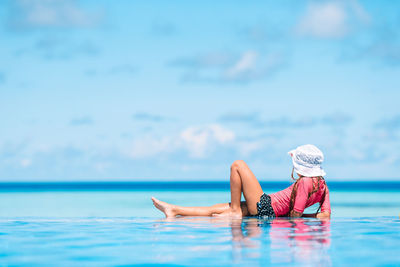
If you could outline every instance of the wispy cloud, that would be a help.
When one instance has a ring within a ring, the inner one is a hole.
[[[243,39],[253,42],[258,42],[270,44],[272,42],[276,42],[281,41],[288,37],[287,34],[287,30],[283,28],[280,24],[270,22],[268,24],[264,23],[260,23],[240,28],[238,31],[239,36]]]
[[[132,74],[136,72],[137,70],[138,69],[130,64],[121,64],[119,65],[114,66],[107,72],[110,74]]]
[[[182,151],[186,151],[191,158],[204,158],[215,150],[217,146],[226,145],[233,141],[235,138],[235,134],[231,131],[217,124],[208,124],[210,125],[196,126],[191,126],[184,129],[177,134],[169,136],[155,137],[148,135],[134,140],[132,148],[128,153],[132,158],[141,158],[152,157],[158,155],[176,153]]]
[[[218,120],[219,122],[228,123],[233,123],[237,122],[242,123],[257,123],[261,121],[259,112],[232,112],[230,113],[224,114],[219,117]]]
[[[76,42],[71,41],[66,38],[55,35],[50,34],[45,36],[41,38],[31,47],[19,49],[15,53],[16,57],[21,57],[27,54],[36,54],[45,59],[52,60],[69,59],[81,56],[93,56],[97,55],[101,52],[96,45],[92,42],[88,40],[84,41]]]
[[[341,57],[341,61],[347,62],[367,60],[370,62],[377,63],[381,66],[392,67],[398,67],[400,64],[400,33],[398,29],[400,25],[400,20],[395,26],[385,22],[380,25],[373,30],[366,39],[355,40],[343,49]]]
[[[188,68],[192,69],[209,68],[220,68],[226,66],[233,63],[234,59],[232,53],[224,52],[211,52],[203,54],[196,55],[189,57],[184,57],[178,58],[168,63],[172,66]]]
[[[241,56],[235,63],[224,71],[223,75],[224,79],[229,80],[245,80],[253,78],[256,78],[257,74],[256,63],[258,59],[258,54],[254,51],[245,51]]]
[[[243,157],[250,158],[273,148],[298,141],[295,137],[289,134],[295,130],[313,129],[313,127],[322,126],[333,127],[328,129],[334,130],[338,127],[346,127],[353,121],[352,117],[343,113],[335,113],[314,117],[297,118],[281,117],[270,119],[264,119],[256,112],[248,113],[231,113],[223,115],[219,118],[217,123],[199,126],[191,126],[186,128],[175,134],[165,136],[157,137],[152,134],[147,134],[140,138],[135,138],[133,147],[128,154],[134,158],[147,158],[158,157],[167,158],[177,153],[186,152],[189,157],[195,159],[202,159],[210,157],[217,150],[221,153],[228,152],[232,155]],[[246,133],[241,135],[225,126],[225,125],[235,123],[244,123],[259,129],[264,129],[269,131],[254,135],[254,129],[247,128]],[[281,157],[276,158],[273,154],[270,160],[281,160]],[[288,138],[294,138],[290,142]]]
[[[25,169],[32,165],[33,161],[33,155],[29,150],[30,144],[27,140],[23,140],[18,142],[5,142],[0,145],[0,160],[2,163],[2,168],[5,168],[7,166],[12,166],[15,168],[21,168]]]
[[[285,59],[283,55],[279,53],[274,53],[262,54],[253,50],[248,50],[241,53],[237,54],[223,52],[219,53],[212,53],[186,58],[177,59],[170,64],[184,69],[184,72],[182,76],[182,81],[197,82],[238,83],[246,83],[262,79],[269,76],[283,66],[285,62]]]
[[[135,159],[146,158],[150,158],[165,153],[170,153],[176,150],[177,145],[176,140],[170,137],[166,136],[160,137],[156,137],[148,135],[148,136],[139,137],[134,139],[131,148],[127,153],[127,155]]]
[[[234,113],[228,113],[221,116],[218,119],[219,122],[228,123],[245,123],[250,125],[254,127],[263,128],[265,127],[270,128],[292,128],[313,127],[319,125],[336,126],[340,126],[344,127],[349,125],[353,120],[353,119],[349,114],[338,112],[321,116],[311,117],[296,118],[292,118],[284,116],[276,118],[262,118],[259,113],[255,112],[247,113],[232,112]]]
[[[346,22],[347,18],[347,14],[343,7],[340,3],[331,2],[319,3],[314,2],[308,6],[306,13],[299,23],[298,28],[298,33],[302,35],[325,38],[328,37],[342,37],[348,32],[348,28]]]
[[[29,146],[29,142],[25,140],[23,140],[16,143],[10,142],[3,142],[0,146],[0,152],[1,150],[0,157],[1,157],[4,162],[8,159],[13,159],[13,158],[18,156],[25,155],[28,147]]]
[[[225,144],[230,142],[235,139],[235,135],[232,131],[228,130],[217,124],[213,124],[203,127],[190,127],[181,132],[180,137],[183,141],[187,150],[190,152],[190,156],[197,158],[201,158],[205,156],[207,151],[208,150],[212,149],[214,144]]]
[[[134,114],[133,113],[132,118],[135,120],[139,121],[154,122],[162,122],[167,121],[172,119],[161,115],[144,112],[139,112]]]
[[[377,122],[375,125],[376,128],[379,128],[391,131],[398,130],[400,130],[400,115],[398,115],[388,118],[384,118]]]
[[[84,71],[84,74],[88,76],[109,75],[113,76],[114,75],[123,75],[128,76],[133,75],[137,73],[138,69],[137,67],[132,65],[133,64],[126,63],[122,63],[124,64],[113,65],[115,66],[107,67],[102,69],[98,68],[91,68]]]
[[[50,59],[64,58],[69,58],[74,57],[80,55],[88,55],[93,56],[99,54],[99,50],[93,43],[89,41],[85,41],[78,43],[70,43],[64,40],[58,39],[54,40],[50,40],[42,39],[36,43],[35,48],[41,53],[43,57]]]
[[[370,56],[374,56],[379,59],[384,63],[390,65],[400,65],[400,41],[399,43],[395,42],[379,41],[377,42],[366,49],[365,54],[367,54]]]
[[[95,11],[97,12],[89,12],[82,8],[77,0],[16,0],[11,2],[9,12],[8,24],[11,29],[18,30],[33,30],[46,28],[51,29],[85,27],[91,27],[97,25],[103,17],[103,12]]]
[[[332,126],[347,126],[353,122],[353,117],[348,114],[341,112],[336,112],[334,113],[328,114],[321,117],[319,120],[320,123]]]
[[[319,38],[340,38],[344,37],[354,30],[356,25],[360,24],[368,24],[370,20],[370,16],[360,4],[355,0],[351,1],[311,1],[308,5],[305,13],[296,26],[296,32],[301,36],[305,36]]]
[[[95,122],[94,121],[91,117],[87,116],[82,116],[84,117],[80,117],[72,119],[69,124],[72,126],[76,126],[91,125]]]

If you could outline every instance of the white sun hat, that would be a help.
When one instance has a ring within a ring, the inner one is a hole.
[[[307,177],[324,176],[326,175],[325,171],[320,166],[324,159],[323,153],[315,146],[310,144],[300,146],[295,149],[288,152],[289,155],[291,155],[294,169],[295,172],[299,174]]]

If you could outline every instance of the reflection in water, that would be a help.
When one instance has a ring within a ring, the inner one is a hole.
[[[294,263],[331,266],[331,260],[328,251],[330,244],[330,220],[323,220],[307,218],[278,218],[271,220],[262,220],[254,218],[248,218],[241,221],[232,221],[231,226],[233,239],[234,255],[235,262],[242,260],[245,257],[259,257],[256,252],[250,253],[249,248],[259,247],[261,254],[270,253],[269,262],[274,263]]]
[[[216,257],[215,262],[219,259],[224,251],[230,253],[234,264],[269,263],[315,266],[332,266],[328,250],[331,242],[330,229],[330,220],[325,220],[313,218],[277,218],[270,220],[266,220],[250,217],[239,219],[204,217],[178,217],[160,220],[153,228],[159,233],[164,233],[168,232],[175,235],[180,242],[187,240],[194,240],[189,247],[183,247],[177,258],[195,251],[198,256]],[[175,256],[169,250],[167,254],[161,251],[156,255],[160,258]],[[160,242],[158,233],[153,241]]]

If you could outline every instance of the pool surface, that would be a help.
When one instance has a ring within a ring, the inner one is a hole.
[[[246,265],[264,266],[269,264],[287,266],[332,266],[349,265],[376,266],[380,265],[396,266],[400,264],[399,246],[400,242],[400,223],[398,217],[376,217],[336,218],[329,220],[321,220],[308,218],[263,220],[252,218],[245,218],[241,220],[233,220],[198,217],[191,217],[171,219],[147,218],[25,218],[1,218],[0,223],[0,266],[121,266],[166,264],[170,266],[217,266]]]
[[[202,206],[225,202],[229,202],[229,190],[209,190],[187,189],[174,191],[168,190],[135,190],[117,191],[113,190],[75,191],[67,190],[51,191],[0,191],[0,266],[133,266],[137,265],[202,266],[349,266],[400,266],[400,189],[373,189],[364,191],[331,190],[332,220],[320,220],[311,218],[260,220],[253,218],[234,220],[203,217],[184,217],[165,220],[163,214],[153,207],[150,197],[154,196],[165,201],[188,206]],[[316,206],[306,209],[306,213],[316,210]]]

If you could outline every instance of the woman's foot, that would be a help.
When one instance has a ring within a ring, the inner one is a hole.
[[[242,218],[242,211],[240,210],[236,211],[236,210],[229,209],[221,213],[213,214],[212,215],[212,216],[217,217],[225,217],[236,218],[234,219],[238,218]]]
[[[177,215],[175,209],[174,205],[172,205],[168,203],[161,201],[153,197],[151,197],[152,200],[155,207],[161,211],[165,214],[166,218],[174,217]]]

